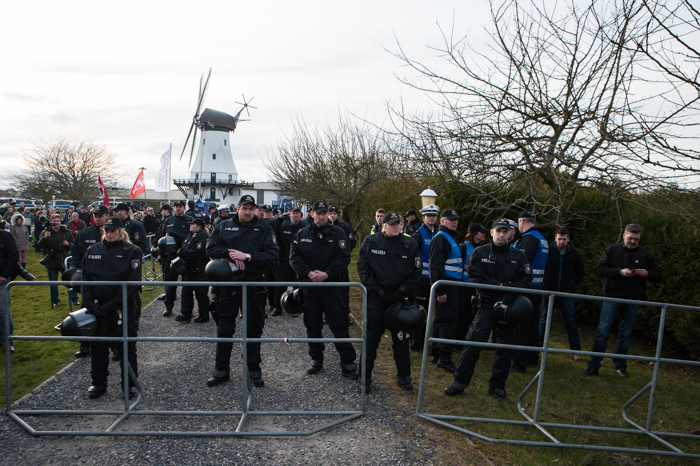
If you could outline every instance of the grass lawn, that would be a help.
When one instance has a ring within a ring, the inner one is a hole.
[[[55,341],[28,341],[14,340],[16,352],[10,356],[12,373],[11,388],[13,402],[30,392],[44,381],[58,372],[74,359],[74,354],[79,346],[77,342]],[[52,308],[49,289],[47,286],[15,286],[11,293],[11,310],[13,318],[15,335],[61,336],[53,327],[62,321],[69,313],[69,300],[66,286],[59,286],[60,306]],[[36,253],[32,247],[27,253],[27,269],[40,280],[48,280],[47,269],[38,263],[44,256]],[[0,406],[6,406],[6,384],[5,355],[4,347],[1,356],[2,361],[0,371]],[[141,296],[144,307],[161,293],[161,287],[151,291],[144,291]],[[24,281],[20,277],[17,281]]]

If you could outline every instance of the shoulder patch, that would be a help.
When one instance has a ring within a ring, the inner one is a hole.
[[[197,249],[201,249],[202,247],[202,243],[197,243],[196,247]]]
[[[272,236],[272,240],[274,244],[277,244],[276,236],[273,234]]]
[[[131,264],[133,269],[139,269],[140,265],[140,260],[138,260],[134,259],[136,260],[132,260]]]
[[[531,272],[531,267],[528,265],[525,266],[525,270],[529,275]]]
[[[416,267],[417,268],[421,268],[422,264],[421,258],[420,256],[416,256],[414,259]]]
[[[339,240],[338,242],[339,246],[341,249],[345,249],[346,245],[346,241],[344,240]]]

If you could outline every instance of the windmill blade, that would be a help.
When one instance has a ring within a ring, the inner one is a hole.
[[[200,96],[198,104],[196,116],[198,117],[202,109],[208,88],[208,85],[210,80],[212,69],[210,68],[202,89],[202,80],[204,77],[204,74],[200,80]]]
[[[182,158],[186,149],[186,147],[188,143],[193,130],[196,126],[194,120],[191,126],[185,143],[183,147],[183,149],[179,160],[180,162]]]
[[[243,108],[238,113],[239,116],[243,109],[245,109],[249,118],[250,118],[250,114],[248,108],[251,108],[256,109],[258,108],[251,105],[250,104],[254,98],[253,96],[250,100],[246,101],[244,94],[242,94],[243,99],[243,103],[238,102],[234,102],[240,105],[243,105]]]
[[[197,132],[198,127],[196,125],[195,128],[194,135],[193,139],[190,156],[188,164],[188,168],[189,167],[191,166],[194,149],[196,140]]]

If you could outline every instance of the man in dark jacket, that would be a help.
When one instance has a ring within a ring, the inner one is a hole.
[[[185,205],[183,201],[178,201],[174,203],[175,209],[175,214],[165,218],[156,236],[157,240],[164,236],[171,236],[175,238],[179,248],[189,234],[189,227],[188,218],[185,214]],[[177,252],[164,252],[161,256],[162,260],[163,276],[163,281],[177,281],[179,276],[170,269],[171,261],[177,257]],[[165,290],[165,303],[166,309],[163,314],[164,318],[171,315],[176,297],[177,287],[173,286],[168,286]],[[171,207],[167,206],[168,210]],[[162,208],[165,210],[166,206]]]
[[[460,247],[456,238],[459,216],[453,209],[444,209],[441,215],[439,231],[435,234],[430,244],[430,256],[429,265],[431,286],[439,280],[462,282],[466,250]],[[443,285],[436,290],[437,300],[434,325],[437,331],[436,337],[453,340],[464,339],[468,329],[468,316],[471,312],[466,303],[461,303],[458,287]],[[455,346],[448,344],[441,344],[433,348],[433,355],[438,367],[442,368],[449,372],[454,373],[456,368],[451,359]]]
[[[43,232],[43,236],[37,245],[44,251],[46,261],[44,265],[47,269],[49,281],[57,281],[59,272],[63,273],[65,269],[64,262],[68,255],[74,240],[73,234],[61,223],[61,218],[59,214],[54,214],[50,220],[50,228]],[[56,306],[60,305],[58,286],[53,284],[50,288],[52,306]],[[73,303],[77,305],[79,303],[77,293],[71,289],[69,295]]]
[[[496,344],[515,344],[517,336],[516,328],[498,320],[494,312],[494,305],[499,302],[508,305],[515,301],[517,295],[513,292],[513,288],[528,288],[533,279],[525,252],[508,246],[509,224],[507,219],[501,218],[494,222],[491,230],[492,242],[474,250],[470,257],[467,268],[469,279],[474,283],[498,286],[502,287],[503,291],[477,290],[480,304],[466,337],[467,341],[486,342],[493,331]],[[463,393],[470,382],[482,348],[475,346],[464,346],[452,384],[444,390],[445,395],[452,396]],[[499,399],[506,399],[505,385],[508,377],[513,352],[505,349],[497,349],[494,358],[488,393]]]
[[[342,229],[328,223],[328,205],[323,201],[316,201],[313,206],[313,224],[301,229],[293,239],[290,255],[290,264],[301,280],[308,282],[337,282],[341,280],[342,272],[350,262],[350,253],[346,235]],[[349,320],[343,303],[340,287],[304,287],[304,301],[306,308],[304,319],[308,338],[322,338],[323,318],[325,313],[329,327],[335,338],[349,338]],[[335,343],[341,362],[341,371],[343,376],[354,379],[360,378],[355,361],[356,353],[351,343]],[[321,343],[309,343],[309,354],[312,360],[307,374],[314,374],[323,370],[323,364],[325,345]]]
[[[19,253],[14,240],[10,234],[4,229],[0,231],[0,348],[4,347],[6,335],[13,336],[13,323],[11,313],[9,321],[9,328],[5,328],[5,313],[10,311],[6,307],[6,295],[5,293],[7,284],[12,280],[17,272],[17,268],[19,260]],[[11,338],[8,343],[11,352],[14,352],[14,347]]]
[[[357,243],[351,228],[348,224],[339,220],[339,210],[336,206],[332,205],[329,208],[329,224],[342,228],[345,233],[348,241],[348,247],[351,254]],[[350,287],[340,289],[343,297],[343,301],[348,315],[350,314],[349,297]],[[345,282],[349,282],[349,273],[347,267],[343,272],[340,281]]]
[[[204,229],[206,225],[202,217],[193,219],[190,225],[190,235],[186,238],[178,252],[178,256],[184,260],[187,272],[183,277],[183,281],[207,281],[204,272],[208,259],[206,252],[206,243],[209,236]],[[175,320],[179,322],[191,322],[194,305],[193,293],[196,297],[198,308],[198,317],[194,320],[197,323],[209,322],[209,309],[208,286],[183,286],[181,292],[181,313]]]
[[[418,216],[417,212],[413,209],[409,209],[404,216],[406,220],[406,225],[404,231],[407,235],[411,236],[421,227],[422,223]]]
[[[646,288],[646,281],[657,282],[661,281],[662,275],[651,252],[638,246],[642,232],[642,227],[636,224],[628,224],[625,229],[622,244],[618,243],[606,248],[597,266],[597,274],[604,277],[603,296],[608,297],[643,301],[647,299]],[[620,318],[617,343],[614,350],[615,354],[627,354],[629,348],[632,331],[640,305],[604,301],[602,305],[599,324],[596,334],[592,351],[602,353],[606,351],[607,341],[611,328],[619,315]],[[584,374],[588,376],[597,375],[603,358],[594,356],[590,360]],[[627,359],[613,359],[615,373],[622,377],[627,377]]]
[[[243,275],[234,281],[260,281],[265,279],[264,274],[279,256],[279,250],[276,237],[269,223],[255,216],[255,199],[250,195],[243,195],[240,200],[237,209],[238,215],[219,223],[207,241],[206,252],[211,259],[227,259],[235,264]],[[220,287],[216,296],[218,321],[217,326],[217,338],[230,338],[235,334],[237,316],[242,307],[242,287]],[[247,287],[247,308],[243,312],[247,312],[247,338],[261,338],[264,326],[266,290],[259,287]],[[218,342],[216,348],[216,361],[213,375],[206,384],[211,387],[230,380],[230,360],[233,344]],[[260,343],[247,343],[247,361],[249,374],[252,384],[257,387],[264,386],[261,368]]]
[[[543,288],[547,290],[574,293],[577,285],[583,280],[585,271],[583,262],[579,253],[569,242],[570,238],[568,229],[562,227],[556,229],[555,240],[550,246],[544,277]],[[562,317],[566,327],[570,349],[575,350],[581,350],[580,341],[575,316],[575,299],[568,297],[554,297],[553,310],[558,305],[561,309]],[[540,346],[543,343],[548,309],[549,297],[544,295],[540,325]],[[574,355],[574,360],[580,361],[584,358],[579,355]]]
[[[292,209],[287,220],[283,221],[276,232],[279,243],[280,251],[276,281],[281,282],[293,282],[297,281],[297,277],[289,261],[289,257],[293,238],[299,230],[307,226],[306,220],[302,220],[301,209],[297,206]],[[280,301],[283,294],[287,290],[287,286],[276,287],[277,293],[275,299],[275,305],[271,316],[277,316],[282,314],[282,310],[280,306]],[[294,314],[295,318],[299,314]]]

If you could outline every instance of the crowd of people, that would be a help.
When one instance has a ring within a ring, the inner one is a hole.
[[[241,286],[186,286],[181,288],[179,322],[191,322],[197,305],[196,324],[216,319],[218,338],[232,338],[240,312],[247,312],[248,338],[262,337],[268,308],[272,318],[283,314],[300,315],[299,308],[282,310],[281,301],[289,286],[296,282],[348,282],[351,252],[357,246],[356,232],[338,218],[339,209],[320,200],[308,208],[305,220],[298,206],[283,214],[270,206],[257,204],[251,195],[243,195],[236,206],[213,206],[204,214],[192,201],[163,205],[157,214],[152,207],[137,208],[127,205],[70,208],[64,215],[49,209],[37,209],[28,220],[23,205],[9,211],[10,229],[0,229],[0,342],[13,331],[4,327],[4,290],[25,262],[29,244],[42,251],[49,279],[54,280],[69,267],[81,269],[83,281],[140,281],[144,255],[158,255],[165,281],[212,282],[205,272],[209,262],[224,261],[236,272],[221,281],[280,282],[280,287],[250,286],[244,310]],[[417,211],[411,208],[404,215],[378,208],[368,235],[360,247],[357,263],[358,277],[367,290],[367,343],[366,392],[372,391],[372,374],[381,337],[387,329],[386,311],[394,305],[428,304],[432,286],[439,281],[431,336],[444,340],[486,342],[535,347],[542,346],[549,302],[527,289],[573,292],[586,274],[581,256],[571,244],[569,230],[559,227],[551,243],[538,231],[535,213],[523,210],[516,220],[497,218],[488,229],[477,223],[470,224],[466,238],[457,237],[460,215],[453,209],[429,205]],[[604,278],[604,297],[646,300],[646,281],[659,282],[662,277],[651,252],[639,246],[643,228],[632,223],[625,228],[622,243],[607,247],[598,264],[597,273]],[[127,303],[122,300],[121,287],[84,286],[81,301],[73,288],[69,298],[96,316],[98,336],[120,336],[125,313],[129,323],[128,334],[136,337],[141,313],[140,287],[128,287]],[[348,286],[302,287],[303,321],[308,338],[321,339],[323,325],[327,325],[335,338],[349,338],[350,312]],[[455,375],[445,394],[451,396],[463,393],[471,380],[482,347],[439,342],[430,348],[433,364]],[[604,352],[612,325],[621,318],[615,354],[626,354],[639,306],[605,301],[592,351]],[[494,357],[488,394],[506,399],[505,385],[511,370],[525,374],[527,367],[538,364],[539,351],[513,351],[499,347]],[[424,351],[425,326],[411,334],[390,326],[397,382],[403,390],[412,390],[410,350]],[[76,357],[92,356],[92,383],[87,394],[94,399],[106,392],[110,344],[81,342]],[[555,296],[553,306],[561,310],[571,350],[581,350],[573,298]],[[231,343],[218,342],[212,376],[206,383],[210,388],[230,380]],[[357,380],[361,372],[353,344],[339,342],[334,345],[340,357],[340,374]],[[247,344],[248,373],[255,387],[264,387],[260,343]],[[324,371],[324,343],[310,341],[308,375]],[[162,317],[172,317],[179,287],[169,285],[161,297],[166,307]],[[450,285],[450,281],[501,286],[498,291]],[[602,357],[591,357],[584,375],[598,375]],[[523,307],[521,295],[533,310],[514,325],[512,315]],[[137,375],[136,344],[130,342],[126,359]],[[627,377],[626,359],[613,359],[616,375]],[[112,345],[113,359],[121,362],[124,376],[124,356],[119,345]],[[56,286],[50,291],[52,305],[60,305]],[[452,353],[461,351],[456,366]],[[128,395],[137,392],[132,381]]]

